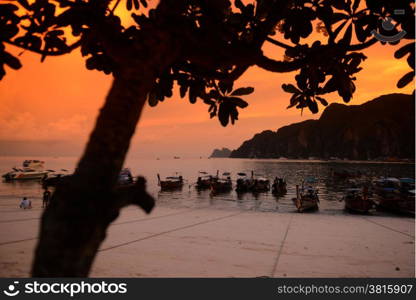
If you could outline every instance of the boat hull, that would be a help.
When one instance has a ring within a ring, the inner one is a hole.
[[[350,212],[365,214],[367,214],[369,211],[373,206],[373,202],[362,198],[363,197],[357,197],[353,198],[346,198],[345,201],[345,209]]]
[[[300,198],[293,198],[293,201],[299,213],[300,212],[301,213],[307,211],[315,211],[319,209],[318,202],[318,200],[313,198],[302,197]]]
[[[18,172],[14,173],[8,173],[2,176],[7,181],[16,181],[35,180],[40,180],[44,178],[47,176],[48,172]]]
[[[208,179],[204,179],[202,180],[198,180],[196,184],[196,188],[199,189],[209,189],[211,186],[212,180]]]
[[[214,193],[224,193],[228,192],[232,190],[232,182],[230,181],[228,182],[215,182],[211,183],[211,191]]]
[[[171,190],[182,189],[183,185],[183,182],[162,181],[160,183],[161,190]]]

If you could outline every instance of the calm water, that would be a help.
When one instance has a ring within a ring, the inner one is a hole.
[[[320,209],[318,213],[329,214],[344,214],[343,204],[340,200],[347,183],[335,180],[330,176],[331,169],[357,171],[372,177],[384,176],[403,177],[414,177],[415,171],[415,164],[357,162],[341,162],[286,160],[236,159],[165,159],[157,160],[131,159],[126,162],[126,167],[130,168],[134,176],[141,175],[148,179],[148,190],[156,199],[157,205],[177,208],[192,207],[209,207],[217,209],[237,209],[259,211],[268,211],[291,212],[296,211],[291,200],[295,195],[295,185],[300,183],[305,176],[313,176],[319,179]],[[194,187],[199,171],[205,171],[214,175],[218,169],[221,173],[226,171],[231,172],[234,183],[237,172],[245,172],[249,175],[252,169],[257,174],[261,174],[272,180],[276,176],[286,178],[288,193],[281,198],[277,198],[270,193],[262,193],[255,195],[248,193],[240,197],[233,191],[229,193],[211,197],[209,191],[198,192]],[[0,209],[4,211],[14,207],[23,196],[30,197],[33,201],[35,208],[40,207],[42,190],[39,182],[33,181],[25,182],[0,182]],[[158,187],[156,174],[159,173],[162,177],[171,176],[176,172],[181,172],[187,183],[181,191],[169,192],[160,192]],[[66,158],[37,157],[32,159],[44,159],[46,169],[59,169],[63,168],[73,170],[78,158],[64,157]],[[26,157],[0,157],[0,174],[7,172],[14,166],[20,166],[24,159],[30,159]]]

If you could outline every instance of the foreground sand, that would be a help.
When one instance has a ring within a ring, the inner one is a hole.
[[[414,219],[393,217],[341,215],[282,213],[272,213],[234,210],[192,209],[175,209],[158,206],[151,215],[147,216],[138,209],[132,207],[125,209],[109,230],[107,238],[103,244],[92,270],[92,277],[256,277],[260,276],[281,277],[415,277]],[[0,277],[25,277],[29,275],[33,250],[35,246],[41,209],[23,210],[2,207],[0,214]]]

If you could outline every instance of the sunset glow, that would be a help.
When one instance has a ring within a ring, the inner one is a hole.
[[[112,78],[96,71],[90,71],[85,68],[83,59],[78,50],[68,56],[47,58],[45,62],[41,64],[39,56],[25,51],[20,57],[24,67],[18,71],[7,70],[7,74],[0,84],[0,154],[7,155],[18,153],[26,155],[32,151],[37,155],[79,155],[91,129],[111,83]],[[281,84],[294,82],[294,73],[276,74],[255,67],[248,70],[237,82],[237,86],[255,86],[255,92],[247,98],[250,104],[246,109],[240,111],[239,121],[233,126],[223,128],[216,119],[210,120],[207,111],[207,106],[201,102],[191,105],[187,99],[181,99],[176,91],[172,98],[165,101],[154,108],[146,107],[130,150],[130,155],[154,157],[175,154],[195,157],[208,155],[214,147],[236,148],[245,140],[251,138],[254,134],[268,129],[275,130],[282,126],[312,118],[318,118],[319,114],[313,115],[308,111],[304,111],[303,115],[296,109],[286,109],[290,96],[281,89]],[[410,84],[404,89],[397,89],[396,82],[409,70],[406,61],[394,59],[394,50],[401,46],[385,46],[377,44],[363,52],[369,57],[363,64],[363,70],[358,74],[356,84],[357,90],[350,105],[360,104],[381,95],[394,92],[411,93],[414,87]],[[281,57],[280,49],[267,43],[263,50],[270,56]],[[343,102],[337,94],[332,94],[326,99],[332,102]]]

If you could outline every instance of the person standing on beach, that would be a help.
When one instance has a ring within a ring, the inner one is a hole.
[[[49,190],[46,188],[43,194],[43,199],[42,208],[46,208],[49,204],[51,194]]]
[[[26,198],[28,197],[24,197],[21,202],[20,204],[20,208],[26,209],[30,209],[32,208],[31,203],[31,201]]]

